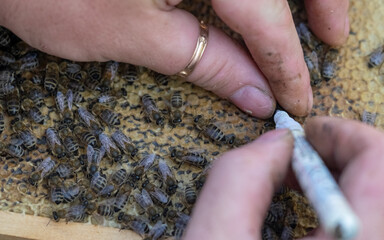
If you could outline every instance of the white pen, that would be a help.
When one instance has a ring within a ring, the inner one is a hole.
[[[277,110],[274,116],[274,120],[276,125],[276,129],[288,128],[292,132],[294,139],[294,147],[292,159],[292,167],[295,173],[297,179],[304,193],[311,203],[318,215],[321,224],[325,231],[336,239],[340,239],[347,240],[355,238],[359,229],[359,220],[355,214],[326,166],[318,154],[309,143],[306,139],[304,131],[300,124],[293,119],[285,111]]]

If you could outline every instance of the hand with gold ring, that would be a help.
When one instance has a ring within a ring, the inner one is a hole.
[[[170,75],[188,70],[187,80],[230,100],[243,110],[256,117],[267,118],[271,116],[276,106],[276,99],[280,105],[293,114],[302,116],[308,114],[312,106],[312,93],[309,82],[309,77],[287,1],[255,0],[212,0],[212,4],[220,17],[233,29],[243,36],[250,53],[235,43],[219,29],[211,26],[204,30],[193,15],[176,7],[182,0],[73,0],[59,1],[37,0],[32,1],[12,0],[5,0],[1,2],[0,15],[0,24],[8,28],[25,41],[40,50],[56,56],[79,61],[103,61],[112,60],[145,66],[158,72]],[[309,25],[319,38],[328,43],[338,45],[345,41],[349,28],[347,17],[348,0],[305,0],[309,18]]]

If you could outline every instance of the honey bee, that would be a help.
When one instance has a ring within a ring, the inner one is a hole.
[[[175,148],[171,151],[171,158],[180,163],[180,165],[183,163],[187,163],[194,166],[201,168],[205,168],[208,163],[208,161],[202,154],[198,152],[190,151],[186,150],[180,151]]]
[[[85,211],[86,207],[82,205],[74,205],[69,208],[65,216],[66,220],[66,222],[71,221],[80,222],[84,221],[84,220],[86,216],[87,215]]]
[[[126,226],[138,234],[142,236],[149,233],[149,228],[147,222],[142,219],[138,218],[136,218],[128,222],[128,224]]]
[[[34,50],[33,48],[23,41],[19,41],[18,43],[12,45],[10,49],[11,54],[15,55],[13,56],[19,56],[17,57],[24,55],[28,52],[30,52]]]
[[[15,58],[11,53],[4,51],[0,50],[0,66],[7,66],[13,64],[15,62]]]
[[[150,235],[152,238],[152,240],[156,240],[161,238],[166,232],[167,228],[167,224],[163,224],[160,219],[159,221],[156,222],[156,223],[152,228],[149,233],[149,237]]]
[[[180,91],[174,91],[171,96],[170,102],[169,106],[170,104],[171,123],[174,125],[180,124],[182,121],[183,114],[184,112],[184,107],[185,109],[183,98]]]
[[[76,92],[83,92],[85,91],[85,87],[83,83],[82,82],[78,82],[73,80],[70,80],[67,85],[67,87],[71,89]]]
[[[262,229],[262,239],[265,240],[276,240],[281,239],[271,227],[267,225],[264,225]]]
[[[111,178],[112,182],[117,185],[120,186],[125,183],[128,178],[128,174],[126,170],[123,168],[122,168],[118,170],[114,173],[113,174]]]
[[[99,122],[97,120],[93,114],[92,114],[84,108],[83,107],[79,107],[78,109],[78,113],[80,118],[89,128],[93,129],[97,128],[97,130],[100,126]]]
[[[382,66],[382,65],[384,61],[384,46],[380,46],[371,53],[369,54],[368,65],[370,68],[379,67],[377,66]]]
[[[108,61],[106,64],[104,72],[102,78],[103,81],[114,81],[117,75],[119,66],[119,62],[112,61]]]
[[[337,66],[336,67],[339,51],[336,49],[332,48],[325,54],[322,68],[322,75],[325,80],[328,81],[333,78],[334,78],[336,74],[336,70]]]
[[[67,77],[71,80],[78,82],[82,81],[87,75],[87,73],[86,72],[81,70],[81,66],[79,64],[75,63],[70,63],[65,61],[59,64],[59,72]]]
[[[53,187],[51,190],[51,201],[57,204],[64,203],[70,203],[74,201],[80,194],[81,193],[81,189],[80,186],[76,185],[73,185],[67,188],[63,187]]]
[[[90,145],[93,147],[96,147],[97,143],[97,140],[94,134],[88,130],[83,127],[79,125],[74,128],[74,133],[83,144],[87,146]]]
[[[11,70],[4,70],[0,71],[0,82],[5,83],[10,83],[10,85],[13,81],[14,83],[15,77],[15,72]]]
[[[72,107],[67,100],[66,96],[60,91],[57,91],[55,100],[56,102],[57,109],[58,109],[60,114],[62,115],[63,121],[66,124],[72,124],[74,120],[73,121],[73,116],[72,112],[69,108],[69,106]]]
[[[6,29],[0,26],[0,46],[6,47],[5,46],[9,45],[10,41],[11,42],[9,34],[9,31]]]
[[[128,153],[133,157],[137,155],[138,150],[133,144],[131,140],[120,130],[116,130],[111,136],[112,138],[116,143],[120,149],[126,153]]]
[[[12,156],[17,158],[21,158],[23,157],[25,152],[23,148],[19,145],[11,144],[6,144],[0,143],[0,148],[3,152],[7,153]]]
[[[308,28],[304,23],[299,23],[296,27],[297,32],[300,39],[303,42],[312,50],[316,50],[321,44],[311,32]]]
[[[37,168],[37,171],[40,172],[41,172],[40,177],[42,179],[47,176],[52,172],[56,165],[56,163],[51,157],[47,157],[41,162]]]
[[[100,133],[99,136],[99,140],[101,144],[104,148],[106,152],[115,162],[119,162],[122,158],[122,156],[119,149],[118,148],[111,139],[110,137],[103,133]]]
[[[42,107],[44,104],[44,95],[40,88],[35,87],[31,89],[30,90],[28,95],[30,99],[34,102],[35,106],[40,107]]]
[[[8,98],[7,96],[6,104],[7,110],[9,116],[15,116],[19,114],[20,108],[20,102],[18,89],[16,89],[15,94],[11,94]]]
[[[32,107],[29,111],[29,115],[30,117],[35,123],[43,125],[45,122],[45,117],[37,107]]]
[[[95,81],[99,82],[101,80],[102,74],[102,70],[100,65],[101,64],[97,62],[93,62],[86,65],[86,67],[88,75],[89,78],[93,80],[91,81]]]
[[[153,121],[157,124],[156,125],[163,127],[164,125],[164,117],[163,117],[161,112],[157,107],[155,102],[152,97],[148,94],[144,94],[141,99],[146,114],[149,121]]]
[[[154,77],[155,81],[158,85],[164,86],[168,85],[168,76],[163,74],[158,73],[154,73]]]
[[[160,216],[160,215],[156,209],[155,208],[152,200],[148,192],[144,189],[142,189],[141,194],[136,192],[134,195],[134,197],[136,201],[147,213],[148,217],[151,222],[156,222]]]
[[[55,170],[59,177],[63,179],[72,178],[74,175],[74,171],[71,166],[67,163],[60,163]]]
[[[156,187],[150,183],[148,185],[147,183],[147,188],[146,188],[149,192],[152,197],[159,203],[164,206],[168,204],[169,202],[169,198],[161,189]]]
[[[30,71],[35,69],[39,67],[39,65],[38,52],[34,51],[30,51],[32,52],[28,52],[12,64],[14,69],[18,69],[20,71]]]
[[[65,150],[61,142],[55,129],[51,127],[46,129],[46,135],[48,143],[53,154],[59,159],[65,156]]]
[[[166,162],[162,159],[160,159],[158,165],[159,172],[163,179],[163,183],[165,183],[166,187],[166,192],[168,195],[172,195],[176,192],[177,188],[178,187],[177,182],[174,177]]]
[[[44,89],[50,93],[53,93],[57,88],[58,81],[59,77],[59,67],[56,62],[51,62],[46,65],[45,77],[44,82]]]
[[[116,98],[110,95],[107,95],[105,94],[98,97],[98,102],[107,106],[112,107],[110,108],[115,108],[117,103]]]
[[[105,149],[103,147],[99,149],[93,148],[92,145],[88,145],[87,150],[88,171],[88,172],[92,177],[99,169],[99,165],[105,153]]]
[[[233,145],[236,143],[236,139],[234,135],[233,134],[225,135],[223,131],[217,126],[213,123],[213,119],[209,120],[204,119],[202,115],[197,115],[193,120],[195,126],[199,131],[203,133],[203,135],[218,143],[223,143],[231,145]]]
[[[50,200],[54,203],[58,205],[59,204],[63,203],[64,199],[64,188],[62,187],[52,187],[51,190],[50,196]]]
[[[184,194],[185,200],[187,204],[192,205],[196,202],[197,196],[196,192],[193,188],[192,186],[188,185],[185,187]]]
[[[124,193],[119,195],[113,199],[113,209],[116,213],[120,211],[124,208],[128,201],[129,195],[129,193]]]
[[[96,103],[92,108],[92,112],[97,116],[106,124],[109,126],[115,126],[120,125],[120,123],[119,114],[116,113],[102,105],[103,104]]]
[[[100,194],[107,186],[107,181],[106,176],[98,171],[94,173],[92,177],[90,186],[93,191],[97,194]]]
[[[1,71],[0,74],[0,98],[6,97],[7,96],[13,92],[15,88],[12,84],[11,82],[7,81],[1,81]]]
[[[121,74],[121,78],[126,81],[128,85],[131,85],[138,80],[138,77],[137,70],[136,66],[128,64],[125,64],[124,68],[123,69]]]
[[[266,215],[265,219],[265,223],[270,224],[272,224],[276,222],[284,216],[284,207],[281,202],[275,202],[277,203],[272,203],[269,208]]]
[[[107,204],[103,203],[105,204],[100,204],[97,209],[97,213],[102,216],[107,217],[111,217],[113,216],[115,212],[114,213],[113,206],[111,204]]]
[[[5,128],[5,120],[3,112],[1,106],[0,109],[0,133],[1,135],[4,130]]]
[[[73,104],[74,103],[78,104],[81,103],[85,102],[85,98],[83,96],[80,92],[75,92],[77,91],[73,92]],[[69,89],[67,93],[67,95],[71,93],[72,93],[72,90]],[[67,98],[68,99],[69,99],[68,95]]]
[[[59,134],[62,140],[63,140],[63,144],[69,155],[74,156],[78,156],[78,153],[79,145],[72,136],[72,132],[65,124],[62,129],[61,127]]]
[[[29,150],[32,150],[36,148],[37,139],[35,135],[28,130],[26,129],[19,132],[18,133],[18,134],[22,141],[24,146]]]
[[[376,120],[377,114],[378,113],[367,112],[369,111],[364,110],[361,116],[361,121],[366,124],[373,126],[374,126]]]
[[[304,59],[305,61],[310,74],[311,81],[311,85],[314,86],[318,86],[320,85],[322,81],[319,65],[319,60],[316,51],[311,51],[308,47],[304,46],[303,49],[304,55]]]

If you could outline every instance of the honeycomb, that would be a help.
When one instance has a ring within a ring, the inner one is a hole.
[[[193,120],[198,115],[202,115],[220,128],[226,136],[235,135],[237,143],[243,144],[253,140],[266,131],[273,129],[272,120],[263,121],[249,116],[227,101],[219,98],[213,94],[173,76],[168,77],[168,83],[164,85],[155,81],[153,72],[142,67],[137,67],[137,80],[130,85],[121,77],[122,73],[111,83],[112,92],[124,92],[128,94],[118,97],[113,111],[119,114],[121,124],[117,127],[131,138],[138,149],[138,156],[133,158],[126,156],[119,162],[115,163],[106,157],[100,162],[100,168],[108,178],[118,169],[123,168],[130,174],[139,164],[142,158],[153,153],[157,156],[153,165],[147,172],[148,178],[153,173],[156,182],[157,165],[160,159],[165,160],[178,183],[177,192],[170,197],[172,205],[156,208],[162,215],[161,219],[165,222],[166,212],[172,209],[189,215],[192,205],[185,203],[185,187],[193,184],[195,191],[199,191],[195,186],[199,178],[206,171],[187,164],[180,165],[170,158],[172,149],[191,149],[200,151],[210,163],[224,152],[234,147],[225,143],[212,141],[194,126]],[[378,47],[384,44],[384,29],[379,22],[384,16],[384,3],[379,1],[353,0],[350,4],[350,17],[351,29],[349,38],[346,44],[339,48],[338,70],[336,77],[313,87],[314,99],[314,107],[309,117],[325,115],[361,120],[365,111],[375,114],[373,125],[380,129],[384,129],[383,111],[384,107],[384,77],[380,75],[378,68],[369,68],[367,64],[369,54]],[[36,188],[27,180],[45,158],[50,155],[44,130],[50,127],[58,128],[62,117],[57,111],[54,97],[45,92],[44,104],[40,109],[43,115],[47,116],[44,125],[34,123],[26,116],[23,121],[38,139],[37,149],[29,151],[21,158],[11,157],[3,152],[0,171],[1,180],[0,197],[0,209],[6,211],[52,218],[53,211],[66,210],[74,203],[54,205],[49,198],[50,188],[46,179],[40,182]],[[274,201],[281,202],[287,212],[293,212],[297,215],[298,223],[294,230],[294,238],[302,237],[318,225],[317,219],[307,200],[295,191],[290,190],[274,197]],[[208,0],[185,1],[179,6],[194,14],[198,19],[221,28],[230,36],[242,43],[241,36],[233,32],[216,16]],[[186,102],[182,124],[175,126],[168,123],[170,97],[174,90],[180,91]],[[140,98],[145,94],[150,94],[166,119],[165,127],[159,127],[153,122],[147,121]],[[146,215],[136,202],[133,193],[142,189],[142,182],[132,185],[130,197],[122,212],[133,215]],[[112,217],[102,217],[94,212],[85,217],[84,224],[100,224],[107,226],[121,228],[120,224],[115,221],[117,214]],[[297,1],[290,1],[295,21],[305,21],[302,4]],[[2,142],[9,143],[14,133],[10,127],[13,117],[5,116],[6,130],[0,135]],[[39,71],[44,71],[46,63],[51,62],[62,63],[63,59],[39,53]],[[67,186],[79,183],[89,187],[90,182],[85,173],[80,171],[75,178],[65,180]],[[101,93],[87,89],[83,94],[87,101],[78,105],[87,108],[89,103],[96,100]],[[171,236],[175,227],[173,223],[169,223],[166,236]],[[110,136],[116,127],[104,126],[104,132]],[[23,72],[21,78],[29,80],[35,72]],[[92,201],[98,204],[103,202],[106,198],[96,197]],[[86,146],[81,145],[79,155],[86,154]],[[82,69],[86,69],[86,63],[80,63]],[[75,124],[80,124],[75,114]],[[126,65],[120,63],[120,71]],[[304,124],[305,118],[297,118]],[[74,106],[75,113],[78,106]]]

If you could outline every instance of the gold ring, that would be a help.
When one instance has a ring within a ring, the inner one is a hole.
[[[202,20],[200,23],[200,34],[197,41],[196,47],[192,56],[189,62],[185,68],[177,74],[179,76],[184,78],[188,76],[194,69],[201,59],[203,55],[207,45],[208,41],[208,27]]]

